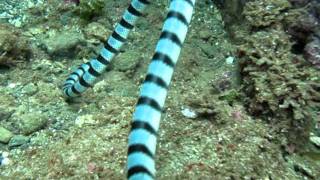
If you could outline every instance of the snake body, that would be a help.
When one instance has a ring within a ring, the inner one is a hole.
[[[128,143],[127,178],[131,180],[145,180],[154,179],[156,170],[154,157],[155,157],[157,134],[159,127],[162,109],[163,109],[169,85],[184,41],[187,34],[188,28],[192,15],[195,3],[195,0],[171,0],[169,10],[163,26],[159,41],[157,43],[156,48],[147,72],[146,77],[142,85],[140,93],[133,117]],[[115,29],[104,45],[98,56],[90,61],[81,65],[77,70],[70,74],[69,78],[65,82],[63,89],[64,94],[68,97],[74,97],[78,96],[88,88],[92,87],[97,77],[103,73],[110,62],[120,49],[125,42],[130,32],[133,28],[137,20],[143,13],[146,7],[150,2],[146,0],[132,0],[129,6],[126,10],[120,21],[116,26]]]

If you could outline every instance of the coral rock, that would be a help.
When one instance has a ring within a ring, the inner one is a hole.
[[[13,66],[18,64],[16,63],[23,62],[29,60],[29,59],[31,55],[31,51],[26,38],[22,36],[22,34],[19,30],[12,26],[1,24],[0,27],[0,66]]]
[[[320,69],[320,42],[319,38],[313,38],[313,40],[305,46],[304,51],[304,56],[306,60],[307,60],[318,68]]]

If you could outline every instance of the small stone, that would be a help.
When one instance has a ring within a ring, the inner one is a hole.
[[[21,20],[23,19],[19,18],[15,18],[17,19],[9,19],[9,21],[8,22],[16,27],[20,28],[22,25],[22,21]]]
[[[22,88],[22,93],[30,96],[34,95],[38,90],[37,86],[35,84],[31,83],[28,84]]]
[[[229,65],[234,63],[235,58],[231,56],[230,56],[226,58],[226,63],[229,64]]]
[[[1,107],[0,105],[0,121],[9,119],[12,114],[13,114],[14,110],[11,109],[7,107]],[[2,100],[1,98],[0,100]]]
[[[93,115],[89,114],[85,115],[83,115],[76,118],[75,123],[77,126],[82,127],[84,125],[93,125],[97,123],[95,120]]]
[[[8,157],[8,153],[6,152],[0,152],[0,166],[4,165],[8,165],[10,162],[10,161]]]
[[[211,31],[207,30],[201,30],[199,33],[200,40],[201,39],[206,40],[210,40],[209,39],[212,35]]]
[[[311,136],[310,139],[311,142],[315,145],[320,148],[320,137],[316,136]]]
[[[184,116],[188,118],[193,119],[197,117],[197,113],[191,109],[187,108],[183,108],[181,111],[181,112]]]
[[[20,117],[20,122],[18,123],[18,127],[21,132],[26,135],[28,135],[44,127],[46,124],[48,120],[49,119],[45,117],[40,113],[31,113],[29,114],[25,114]]]
[[[16,135],[12,137],[9,142],[9,147],[11,148],[23,145],[29,142],[29,138],[26,136],[20,135]]]
[[[48,38],[43,43],[46,48],[47,52],[52,56],[69,57],[73,57],[78,53],[80,49],[76,47],[85,44],[85,40],[83,34],[75,31],[76,30],[68,30],[70,31],[66,31],[55,33]]]
[[[105,27],[106,26],[96,22],[91,22],[93,23],[88,24],[86,28],[84,29],[84,33],[87,39],[89,39],[90,42],[97,43],[105,41],[109,33],[110,35],[112,31],[109,30]]]
[[[13,137],[13,133],[5,128],[0,126],[0,142],[4,143],[8,143],[11,138]]]
[[[212,58],[216,55],[217,49],[217,48],[207,43],[202,43],[200,44],[199,45],[200,49],[210,58]]]
[[[118,71],[125,72],[130,71],[134,71],[137,66],[138,66],[139,62],[140,54],[134,51],[128,51],[125,53],[123,53],[118,56],[118,60],[114,62],[115,69],[116,68],[120,70]]]
[[[45,30],[42,28],[36,27],[32,27],[28,29],[28,32],[33,35],[41,34],[44,33]]]
[[[14,83],[10,83],[9,85],[8,83],[8,88],[14,89],[12,88],[14,88],[18,85],[19,85],[21,84]]]

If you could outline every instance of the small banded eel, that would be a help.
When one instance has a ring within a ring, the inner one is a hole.
[[[167,95],[167,91],[181,50],[182,45],[185,39],[195,4],[195,0],[171,0],[168,14],[164,23],[161,34],[154,53],[151,64],[149,65],[147,74],[142,86],[140,94],[133,117],[128,143],[127,178],[131,180],[150,180],[155,178],[155,164],[154,160],[156,148],[157,133],[159,126],[162,111],[165,101]],[[64,94],[68,97],[75,97],[79,95],[94,84],[95,79],[104,71],[107,65],[119,50],[125,41],[130,31],[133,27],[138,17],[141,16],[145,8],[150,3],[146,0],[132,0],[131,4],[125,12],[121,20],[105,44],[99,56],[91,61],[80,66],[76,71],[72,73],[66,81],[63,88]]]
[[[137,20],[142,14],[147,6],[150,2],[147,0],[132,0],[129,6],[126,10],[122,18],[115,28],[112,34],[104,44],[104,46],[96,58],[92,59],[88,62],[83,64],[75,71],[69,75],[65,82],[63,87],[63,91],[66,96],[71,98],[79,96],[82,93],[88,88],[93,86],[98,76],[100,76],[105,70],[107,66],[119,51],[122,46],[125,42],[130,32],[133,28]]]

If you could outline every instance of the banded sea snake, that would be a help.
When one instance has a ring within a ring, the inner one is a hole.
[[[127,172],[127,178],[131,180],[135,179],[140,180],[154,179],[156,170],[154,159],[156,148],[157,131],[159,127],[161,112],[164,105],[167,94],[167,90],[171,80],[175,65],[181,50],[182,45],[185,39],[195,4],[195,0],[171,0],[169,10],[163,26],[159,41],[157,43],[156,48],[145,79],[142,85],[139,98],[133,115],[133,119],[129,136],[128,145]],[[64,84],[63,89],[64,94],[70,98],[77,97],[88,88],[93,86],[97,77],[101,75],[105,70],[107,66],[119,51],[122,46],[125,42],[130,32],[133,28],[138,18],[142,15],[148,4],[150,4],[149,0],[132,0],[129,6],[125,11],[120,21],[116,26],[112,34],[107,40],[99,55],[95,58],[88,62],[83,64],[67,78]]]

